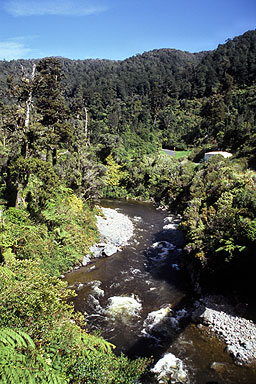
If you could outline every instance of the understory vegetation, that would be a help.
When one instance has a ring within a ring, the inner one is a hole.
[[[80,61],[52,58],[30,61],[1,62],[0,140],[0,379],[1,383],[21,383],[134,384],[146,369],[148,361],[141,359],[133,361],[124,356],[116,356],[112,345],[96,334],[87,334],[83,315],[75,313],[70,301],[73,294],[59,277],[82,260],[98,237],[95,219],[99,199],[103,197],[139,199],[156,202],[184,215],[181,226],[187,240],[181,263],[190,273],[193,283],[206,289],[245,295],[254,286],[256,227],[256,84],[256,31],[250,31],[212,51],[195,54],[172,50],[156,50],[119,62],[94,60]],[[231,160],[218,155],[203,163],[204,153],[211,150],[227,150],[233,153]],[[177,149],[175,157],[167,156],[161,148]]]

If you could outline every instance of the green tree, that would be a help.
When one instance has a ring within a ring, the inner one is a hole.
[[[36,104],[38,111],[41,116],[41,123],[45,128],[44,136],[45,146],[47,153],[47,159],[52,161],[52,164],[55,165],[57,161],[57,150],[63,145],[72,139],[72,132],[71,127],[67,120],[67,107],[64,99],[62,85],[61,86],[62,72],[62,68],[60,60],[56,58],[44,58],[37,65],[37,71],[35,80],[37,84],[37,99]]]
[[[114,161],[112,154],[110,154],[106,159],[106,168],[107,166],[106,175],[106,183],[111,187],[119,186],[120,181],[121,177],[121,171],[120,173],[121,167],[121,166]]]

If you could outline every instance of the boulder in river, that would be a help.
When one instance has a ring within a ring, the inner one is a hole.
[[[176,329],[179,325],[178,320],[173,316],[173,312],[171,308],[171,304],[166,306],[158,310],[150,312],[147,317],[144,321],[143,325],[142,334],[148,337],[151,337],[152,335],[157,336],[155,335],[160,336],[164,337],[164,336],[172,331],[174,327]]]
[[[156,376],[159,384],[161,384],[168,382],[173,384],[184,383],[184,384],[188,382],[188,377],[183,365],[183,363],[181,360],[171,353],[167,353],[159,360],[151,370]]]
[[[132,296],[114,296],[109,298],[109,302],[107,307],[105,311],[105,313],[112,321],[119,320],[123,322],[123,323],[127,323],[128,322],[134,318],[138,318],[140,313],[142,309],[142,305],[140,300],[134,295],[130,295]]]
[[[107,256],[111,256],[120,250],[119,249],[117,246],[116,246],[112,244],[107,244],[104,248],[104,249],[103,253]]]

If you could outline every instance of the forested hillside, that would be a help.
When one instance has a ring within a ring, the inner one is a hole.
[[[143,360],[131,362],[123,356],[117,357],[113,354],[111,345],[98,336],[87,335],[83,319],[67,303],[70,293],[59,279],[60,275],[79,263],[98,237],[95,224],[96,202],[102,197],[132,198],[155,201],[183,214],[182,228],[187,239],[181,266],[197,273],[191,273],[193,283],[213,291],[218,280],[218,290],[225,292],[235,291],[243,295],[254,286],[256,223],[256,82],[256,31],[250,31],[209,52],[191,53],[170,49],[155,50],[120,61],[98,60],[72,60],[54,57],[37,60],[0,61],[0,263],[0,333],[0,381],[4,383],[16,382],[91,383],[116,383],[133,384],[144,371],[147,363]],[[232,162],[218,156],[205,163],[200,163],[205,150],[230,150],[233,154]],[[178,150],[190,150],[189,158],[169,158],[160,149],[174,147]],[[32,360],[34,369],[29,371]],[[11,359],[12,367],[6,363]]]
[[[210,149],[220,149],[232,151],[238,156],[247,157],[250,166],[255,166],[255,134],[253,130],[255,122],[256,31],[249,31],[243,35],[228,41],[213,51],[193,54],[171,49],[156,50],[132,57],[123,61],[93,60],[77,60],[59,59],[64,74],[62,82],[66,106],[72,115],[82,114],[84,105],[88,111],[88,133],[92,143],[101,143],[113,150],[116,145],[123,145],[127,152],[130,146],[143,153],[149,153],[161,147],[175,147],[179,149],[208,145]],[[0,62],[2,96],[6,99],[6,80],[11,73],[18,81],[22,76],[22,72],[32,72],[32,61]]]

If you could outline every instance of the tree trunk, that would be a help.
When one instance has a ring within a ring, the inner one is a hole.
[[[15,206],[15,208],[19,209],[19,208],[21,204],[25,207],[25,201],[23,197],[23,184],[19,183],[18,183],[16,199]]]
[[[30,122],[30,118],[32,103],[32,96],[33,90],[31,86],[31,88],[28,97],[28,99],[26,101],[26,112],[25,125],[25,129],[28,129]],[[31,77],[30,82],[34,83],[33,82],[35,76],[36,64],[33,64]]]
[[[26,137],[26,133],[28,132],[30,123],[30,118],[32,105],[32,101],[33,87],[31,86],[30,88],[28,97],[25,103],[26,105],[26,114],[24,126],[24,142],[25,140],[24,146],[25,154],[24,152],[24,157],[27,158],[29,154],[29,146],[28,141]],[[35,76],[36,64],[33,64],[31,77],[28,81],[33,84],[34,78]]]
[[[46,160],[48,163],[52,163],[52,152],[50,148],[47,148],[46,153]]]
[[[88,112],[86,107],[84,107],[85,115],[84,131],[86,140],[86,143],[89,147],[90,143],[90,139],[88,129]]]

